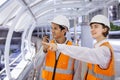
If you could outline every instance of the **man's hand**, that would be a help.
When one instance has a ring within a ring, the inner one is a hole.
[[[42,41],[49,43],[47,42],[49,42],[49,38],[46,34],[42,39]]]

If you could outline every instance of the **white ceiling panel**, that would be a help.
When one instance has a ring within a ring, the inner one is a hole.
[[[87,15],[92,12],[99,9],[106,7],[107,7],[113,4],[117,4],[118,2],[118,0],[10,0],[11,3],[3,9],[2,10],[0,13],[0,25],[5,24],[10,21],[11,23],[11,20],[17,15],[16,11],[17,12],[20,7],[21,7],[25,8],[25,12],[26,11],[30,14],[28,14],[23,17],[28,17],[28,15],[37,22],[37,24],[41,25],[46,24],[44,25],[49,24],[48,22],[52,20],[54,16],[58,15],[59,14],[65,15],[69,18],[74,17],[72,18],[77,17],[84,15]],[[21,23],[23,22],[18,22]],[[21,25],[20,23],[19,25]],[[6,21],[8,22],[5,22]]]

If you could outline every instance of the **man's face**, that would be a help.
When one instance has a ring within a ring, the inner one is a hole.
[[[51,27],[52,25],[51,30],[52,28],[51,32],[52,30],[52,35],[54,39],[58,39],[64,36],[64,32],[65,34],[64,30],[62,30],[58,27],[60,26],[54,23],[52,23]]]

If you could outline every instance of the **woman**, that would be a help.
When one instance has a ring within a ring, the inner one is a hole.
[[[114,55],[113,50],[110,44],[106,39],[107,36],[109,32],[110,28],[110,23],[106,16],[101,15],[97,15],[93,17],[90,23],[92,37],[97,41],[94,46],[96,47],[91,49],[90,48],[77,46],[70,46],[63,44],[48,44],[43,42],[43,44],[45,44],[50,47],[48,48],[55,51],[58,50],[60,52],[61,52],[66,55],[70,55],[69,56],[74,58],[88,63],[88,68],[86,74],[84,78],[86,80],[114,80],[115,71],[114,66]]]

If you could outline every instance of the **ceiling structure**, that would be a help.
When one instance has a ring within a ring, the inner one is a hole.
[[[6,25],[11,26],[16,26],[16,30],[22,30],[24,26],[30,26],[33,21],[35,21],[36,22],[38,26],[44,26],[49,24],[49,23],[53,18],[55,16],[59,14],[65,15],[69,18],[71,18],[78,17],[83,15],[87,15],[92,12],[98,9],[105,7],[107,7],[114,3],[118,3],[118,0],[0,0],[5,2],[0,2],[1,3],[0,6],[0,25],[2,26]],[[14,18],[18,17],[17,18],[17,19]],[[18,28],[19,26],[19,29]]]

